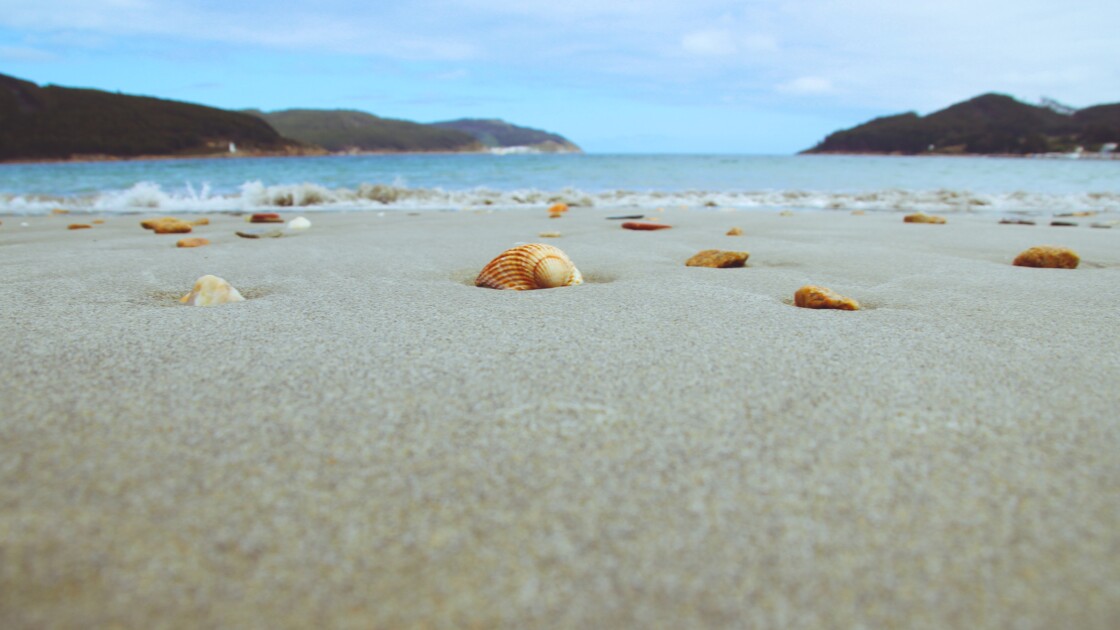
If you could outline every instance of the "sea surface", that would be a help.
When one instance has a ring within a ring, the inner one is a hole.
[[[430,154],[300,157],[0,164],[0,214],[43,215],[56,208],[103,213],[253,211],[294,208],[304,211],[444,211],[541,208],[560,201],[583,207],[650,209],[673,206],[759,210],[783,209],[956,212],[1042,215],[1081,211],[1120,211],[1120,160],[953,157],[544,154],[540,155]]]

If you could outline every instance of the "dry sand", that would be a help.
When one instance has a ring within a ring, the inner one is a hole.
[[[900,214],[666,212],[672,230],[628,233],[603,217],[620,212],[574,208],[561,220],[530,212],[311,215],[311,230],[283,239],[239,240],[245,219],[217,214],[195,232],[214,244],[190,250],[138,227],[139,217],[113,217],[89,230],[65,230],[77,217],[3,217],[0,242],[0,628],[617,627],[1116,628],[1120,612],[1120,229],[999,226],[993,217],[951,216],[947,226],[904,225]],[[474,288],[473,275],[502,249],[552,230],[589,281],[580,287],[521,293]],[[205,309],[177,301],[203,273],[225,277],[249,300]],[[1014,255],[1039,243],[1073,247],[1083,258],[1074,271],[1012,268]],[[792,307],[793,291],[810,282],[861,300],[861,312],[814,311]],[[747,269],[685,268],[689,256],[708,248],[749,250]]]

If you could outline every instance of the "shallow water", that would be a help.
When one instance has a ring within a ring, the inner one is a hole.
[[[670,206],[752,209],[915,210],[938,212],[1052,213],[1089,210],[1120,211],[1120,160],[835,156],[633,155],[536,155],[442,154],[167,160],[32,164],[0,164],[0,213],[43,214],[56,207],[101,212],[190,211],[248,211],[292,207],[308,210],[388,211],[399,210],[452,211],[482,207],[536,208],[560,201],[579,206],[649,209]]]

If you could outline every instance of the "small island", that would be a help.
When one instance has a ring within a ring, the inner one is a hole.
[[[957,155],[999,155],[1080,154],[1114,155],[1120,136],[1120,103],[1074,109],[1045,98],[1041,105],[1026,104],[1007,95],[988,93],[923,116],[910,112],[878,118],[852,128],[833,133],[803,154]]]

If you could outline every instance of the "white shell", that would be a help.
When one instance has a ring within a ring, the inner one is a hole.
[[[191,292],[181,298],[181,302],[190,306],[210,306],[243,301],[244,297],[224,279],[211,275],[206,275],[201,277],[195,282]]]
[[[583,282],[582,275],[563,251],[551,245],[538,243],[528,243],[505,251],[485,266],[475,281],[476,286],[500,289],[525,290],[541,289],[577,285]]]
[[[311,227],[311,222],[303,216],[290,220],[287,226],[289,230],[303,230],[307,229]]]

